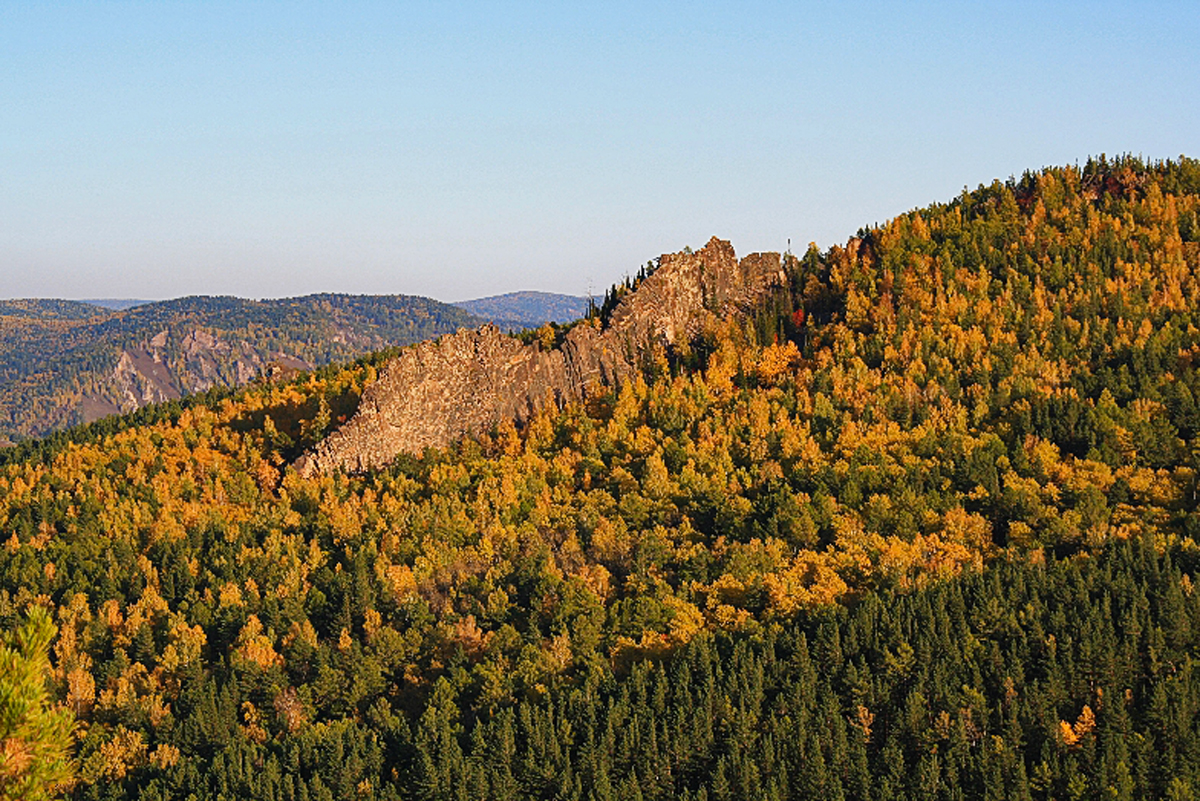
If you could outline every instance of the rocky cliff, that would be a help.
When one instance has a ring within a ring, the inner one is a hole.
[[[546,351],[536,344],[525,345],[491,325],[420,344],[403,352],[385,368],[378,381],[365,392],[356,416],[296,462],[301,474],[312,475],[339,469],[357,473],[384,466],[401,453],[418,453],[427,447],[442,447],[467,434],[487,430],[505,418],[523,422],[544,403],[581,399],[594,388],[614,385],[638,371],[639,355],[655,344],[667,346],[697,336],[706,316],[751,306],[784,279],[779,253],[753,254],[738,261],[730,243],[714,238],[702,250],[662,256],[659,267],[619,304],[602,330],[595,321],[573,327],[561,347]]]
[[[406,296],[316,295],[260,301],[228,297],[191,297],[144,304],[132,309],[113,311],[86,304],[52,300],[0,301],[0,446],[113,414],[130,412],[145,405],[172,400],[213,387],[239,385],[273,370],[305,369],[348,360],[388,347],[403,346],[484,321],[464,310],[426,298]]]
[[[205,329],[175,332],[164,329],[140,347],[122,348],[110,374],[81,397],[79,406],[83,422],[89,422],[109,414],[128,413],[149,404],[173,400],[217,386],[239,386],[268,373],[272,366],[293,370],[312,370],[316,364],[280,350],[266,350],[246,340],[226,340]],[[367,351],[371,345],[359,346]]]

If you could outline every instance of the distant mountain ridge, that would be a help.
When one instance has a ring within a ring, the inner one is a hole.
[[[536,291],[520,291],[459,302],[452,304],[502,327],[537,327],[546,322],[564,323],[579,319],[587,314],[590,298],[586,297]]]
[[[273,369],[308,369],[379,350],[408,344],[484,322],[465,310],[427,298],[400,295],[372,296],[321,294],[304,297],[267,300],[194,296],[111,311],[87,303],[57,300],[0,300],[0,444],[40,436],[54,430],[219,386],[239,386]]]
[[[103,299],[85,299],[81,302],[106,309],[116,311],[124,310],[157,302],[152,300],[119,298],[105,298]]]
[[[42,320],[81,320],[99,316],[105,313],[103,309],[89,302],[54,299],[0,299],[0,317],[6,317]]]
[[[449,304],[418,296],[318,294],[293,298],[254,300],[228,296],[191,296],[161,301],[130,299],[0,299],[0,446],[112,414],[129,412],[150,403],[172,400],[217,386],[237,386],[275,369],[309,369],[391,347],[402,346],[488,322],[509,330],[537,327],[548,321],[565,322],[585,316],[590,299],[552,293],[525,291]]]

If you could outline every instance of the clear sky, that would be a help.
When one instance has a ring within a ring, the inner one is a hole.
[[[275,297],[324,291],[421,294],[452,301],[526,288],[580,294],[603,289],[648,259],[720,235],[741,253],[842,242],[860,227],[1022,170],[1127,152],[1153,159],[1200,155],[1200,2],[695,3],[211,2],[0,2],[0,297],[163,298],[195,293]]]

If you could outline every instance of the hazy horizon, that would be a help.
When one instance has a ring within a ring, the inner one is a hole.
[[[0,301],[39,300],[60,300],[84,303],[105,307],[105,304],[123,304],[142,305],[183,299],[189,297],[216,297],[211,293],[203,293],[154,298],[145,298],[93,297],[79,298],[75,297],[21,296],[2,297]],[[513,295],[534,294],[581,299],[590,297],[586,294],[580,295],[525,289],[498,293],[491,295],[478,296],[449,300],[438,298],[430,298],[451,305]],[[239,295],[226,295],[245,300],[262,301],[291,299],[323,294],[374,295],[380,296],[403,295],[412,295],[412,293],[360,293],[314,292],[301,295],[287,295],[254,297]]]
[[[702,245],[713,235],[731,241],[738,253],[831,245],[874,223],[1022,171],[1128,152],[1152,160],[1200,155],[1200,8],[1190,3],[1033,3],[967,7],[943,3],[790,4],[610,4],[565,8],[527,4],[216,4],[10,4],[0,11],[0,152],[0,297],[170,298],[196,294],[267,298],[330,292],[471,299],[527,289],[574,295],[595,294],[659,254]]]

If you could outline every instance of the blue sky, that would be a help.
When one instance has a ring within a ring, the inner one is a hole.
[[[529,3],[9,2],[0,5],[0,297],[168,297],[201,293],[273,298],[321,291],[422,294],[452,301],[525,288],[580,294],[599,291],[657,254],[702,245],[713,234],[731,240],[739,253],[839,243],[863,226],[1030,168],[1131,151],[1151,159],[1200,154],[1200,3],[1184,3]]]

